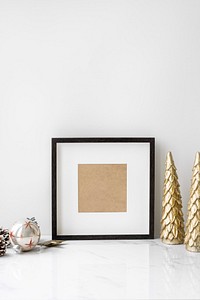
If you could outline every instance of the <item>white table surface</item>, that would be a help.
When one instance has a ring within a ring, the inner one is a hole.
[[[20,254],[15,253],[13,249],[8,249],[6,255],[0,258],[0,299],[3,300],[33,300],[40,300],[89,299],[93,300],[98,299],[116,299],[120,300],[133,299],[200,299],[200,253],[193,253],[186,251],[184,245],[170,246],[161,243],[159,239],[152,240],[112,241],[68,241],[58,247],[51,248],[37,247],[32,251]]]

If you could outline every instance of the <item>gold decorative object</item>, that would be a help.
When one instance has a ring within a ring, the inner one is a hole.
[[[38,243],[38,245],[42,246],[51,247],[57,246],[61,244],[62,242],[63,244],[63,240],[49,240],[47,241]]]
[[[193,174],[191,183],[190,198],[188,202],[188,210],[186,226],[185,244],[188,251],[196,252],[200,252],[200,152],[197,152],[196,155],[194,164],[193,169]]]
[[[167,153],[167,154],[165,167],[166,166],[165,174],[164,187],[164,191],[162,205],[161,233],[160,237],[163,243],[172,245],[181,244],[184,242],[184,223],[182,209],[182,203],[180,191],[180,187],[177,174],[176,169],[171,151]]]

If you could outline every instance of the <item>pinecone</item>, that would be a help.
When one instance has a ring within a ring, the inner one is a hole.
[[[7,247],[6,248],[6,243],[3,237],[4,236],[0,236],[0,256],[2,256],[6,253],[6,249]]]
[[[9,231],[8,229],[3,229],[1,226],[0,228],[0,236],[3,236],[5,243],[6,241],[6,246],[9,247],[11,243],[10,244]]]

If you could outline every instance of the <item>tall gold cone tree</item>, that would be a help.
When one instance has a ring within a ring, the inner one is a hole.
[[[176,169],[171,151],[167,153],[167,154],[165,167],[166,165],[164,185],[162,208],[161,231],[160,237],[163,243],[174,245],[177,244],[182,244],[184,241],[184,223],[182,209],[182,203],[180,191],[180,187],[177,174]]]
[[[185,244],[188,251],[199,252],[200,252],[200,152],[196,152],[195,160],[193,168],[193,174],[191,183],[190,198],[188,202],[188,210],[186,226]]]

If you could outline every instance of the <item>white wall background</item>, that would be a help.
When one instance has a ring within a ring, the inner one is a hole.
[[[187,208],[194,155],[200,148],[200,1],[195,0],[58,0],[0,0],[0,226],[9,227],[20,217],[35,216],[39,222],[43,234],[51,233],[50,150],[50,138],[58,136],[156,136],[156,183],[155,216],[156,233],[158,237],[160,229],[161,207],[166,152],[172,150],[179,177],[185,217]]]

